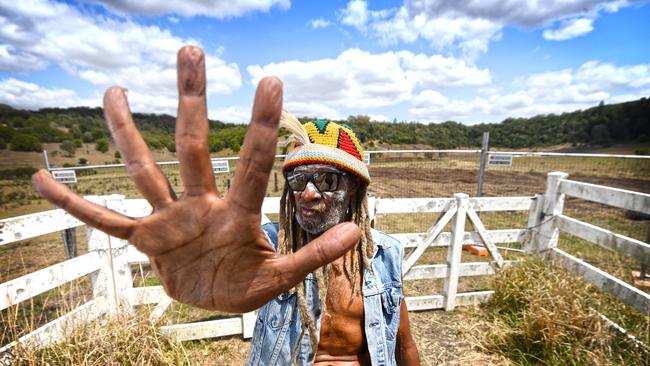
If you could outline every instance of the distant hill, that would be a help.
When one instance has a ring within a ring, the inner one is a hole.
[[[509,118],[499,123],[485,123],[468,126],[454,121],[426,124],[411,122],[394,123],[384,122],[370,122],[369,117],[361,115],[353,116],[342,122],[350,125],[370,149],[377,143],[394,145],[401,144],[423,145],[444,149],[481,146],[482,131],[490,131],[490,147],[522,148],[539,147],[562,144],[607,146],[616,143],[650,142],[650,99],[644,98],[635,101],[608,105],[602,104],[586,110],[559,114],[540,115],[529,118]],[[84,143],[94,143],[100,152],[106,146],[109,134],[103,118],[103,110],[99,108],[78,107],[72,108],[46,108],[36,111],[21,110],[0,104],[0,149],[8,148],[19,151],[39,151],[44,143],[60,143],[62,151],[73,151]],[[174,132],[175,118],[168,115],[134,113],[134,120],[148,145],[155,149],[167,149],[175,152]],[[212,152],[228,148],[237,152],[242,144],[247,126],[211,120],[209,142]]]

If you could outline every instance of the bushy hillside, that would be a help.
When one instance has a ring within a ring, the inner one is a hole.
[[[372,148],[374,143],[391,144],[416,144],[445,149],[451,148],[480,146],[482,131],[490,131],[490,146],[495,147],[521,148],[563,144],[584,145],[608,145],[614,143],[645,142],[650,141],[650,99],[643,98],[636,101],[610,105],[601,104],[588,110],[559,114],[541,115],[530,118],[510,118],[498,123],[475,124],[470,126],[452,121],[428,124],[408,122],[370,122],[366,115],[350,116],[344,123],[351,125],[359,137]],[[0,149],[8,148],[18,151],[40,151],[44,142],[60,143],[60,150],[71,155],[84,143],[94,143],[97,150],[107,151],[109,133],[103,119],[103,109],[82,107],[62,109],[48,108],[35,111],[18,110],[6,105],[0,105]],[[173,116],[135,113],[134,119],[148,144],[155,149],[165,148],[173,152],[175,148],[173,133],[175,120]],[[247,125],[228,124],[211,120],[209,141],[212,152],[228,148],[237,152],[242,144]]]

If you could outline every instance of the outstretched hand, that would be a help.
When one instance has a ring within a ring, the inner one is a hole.
[[[250,311],[297,284],[310,272],[343,255],[359,240],[359,228],[351,223],[339,224],[294,254],[281,257],[273,251],[260,227],[261,208],[276,149],[278,125],[282,107],[282,83],[276,77],[267,77],[260,81],[256,93],[250,125],[243,144],[231,191],[222,200],[216,187],[209,158],[205,65],[204,54],[200,48],[185,45],[178,53],[178,79],[179,103],[176,127],[176,145],[184,191],[180,198],[176,197],[133,122],[124,88],[110,87],[104,95],[105,117],[116,145],[126,163],[128,172],[138,189],[154,209],[152,215],[139,219],[133,219],[85,200],[54,180],[47,171],[38,171],[32,178],[33,185],[47,199],[82,221],[111,235],[127,240],[148,256],[167,293],[176,300],[202,308],[234,312]]]

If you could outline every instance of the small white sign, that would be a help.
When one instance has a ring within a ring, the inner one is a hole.
[[[229,171],[229,162],[226,160],[213,160],[211,161],[212,163],[213,173],[217,174],[218,173],[228,173]]]
[[[66,184],[72,184],[77,183],[76,173],[75,170],[59,170],[55,171],[51,172],[55,180],[61,183]]]
[[[369,165],[370,163],[370,153],[366,152],[364,152],[364,160],[366,165]]]
[[[488,160],[488,165],[495,166],[512,166],[512,155],[489,155]]]

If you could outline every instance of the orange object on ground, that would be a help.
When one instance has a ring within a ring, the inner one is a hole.
[[[650,287],[650,278],[646,273],[646,277],[642,278],[640,276],[640,272],[638,271],[632,271],[633,278],[633,282],[635,286],[646,287]]]
[[[488,256],[488,252],[486,248],[485,247],[471,244],[465,244],[467,245],[463,245],[462,249],[470,252],[471,253],[475,255],[482,256]]]

